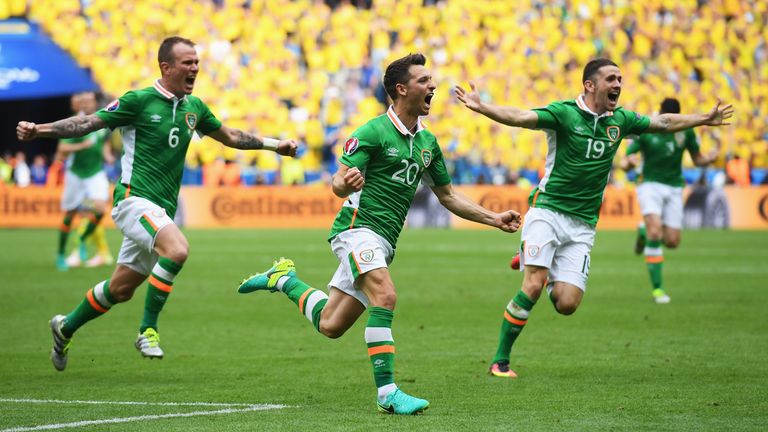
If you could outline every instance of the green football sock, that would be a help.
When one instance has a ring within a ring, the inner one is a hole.
[[[288,296],[288,298],[298,306],[299,310],[318,331],[319,329],[322,311],[329,297],[322,291],[312,287],[297,277],[293,276],[282,284],[278,284],[283,292]]]
[[[148,280],[148,287],[145,300],[145,305],[143,319],[140,326],[139,332],[142,333],[148,328],[158,329],[157,321],[165,303],[173,288],[173,282],[178,273],[181,271],[183,265],[164,257],[159,257],[158,261],[153,268]]]
[[[639,225],[637,231],[637,235],[645,240],[647,240],[646,233],[646,227],[644,224],[640,224],[642,225]]]
[[[87,291],[85,298],[75,309],[66,316],[62,330],[63,335],[68,338],[72,336],[76,330],[89,321],[102,315],[108,311],[113,305],[117,303],[109,291],[109,279],[107,279]]]
[[[69,216],[65,216],[59,230],[58,255],[64,255],[66,250],[66,245],[71,228],[73,217]]]
[[[368,308],[369,316],[365,331],[365,339],[373,370],[374,380],[376,386],[379,391],[379,396],[382,396],[382,389],[390,390],[394,388],[394,369],[395,347],[391,329],[394,313],[386,308],[372,306]]]
[[[526,323],[530,312],[536,303],[521,290],[520,290],[507,306],[504,312],[504,318],[502,322],[497,350],[492,363],[502,361],[509,361],[512,346],[522,330]]]
[[[662,273],[664,260],[661,240],[648,240],[644,253],[651,282],[653,289],[662,288]]]

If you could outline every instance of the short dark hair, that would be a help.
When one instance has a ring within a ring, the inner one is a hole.
[[[167,38],[163,40],[159,48],[158,53],[158,64],[165,62],[171,64],[175,61],[172,50],[175,45],[181,43],[194,47],[196,45],[191,40],[177,36],[173,36]]]
[[[583,71],[582,83],[592,79],[599,69],[605,66],[614,66],[618,67],[618,65],[611,60],[606,58],[597,58],[599,59],[594,59],[587,63]]]
[[[674,114],[680,113],[680,105],[679,101],[675,98],[666,98],[661,102],[660,114],[669,113],[676,113]]]
[[[418,54],[410,54],[394,61],[387,67],[384,76],[384,89],[393,101],[398,97],[396,89],[396,84],[405,84],[411,77],[409,71],[411,65],[426,65],[426,59],[424,55],[416,53]]]

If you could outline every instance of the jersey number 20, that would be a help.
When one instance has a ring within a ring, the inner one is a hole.
[[[419,166],[415,163],[411,163],[407,160],[403,159],[401,161],[404,167],[400,169],[393,174],[391,178],[394,180],[410,185],[412,185],[416,179],[419,171]]]

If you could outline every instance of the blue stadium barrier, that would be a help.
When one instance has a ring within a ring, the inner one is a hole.
[[[701,168],[687,168],[683,170],[683,176],[685,180],[686,184],[692,184],[697,182],[701,175]]]
[[[768,169],[760,168],[756,168],[751,170],[751,184],[756,185],[762,184],[767,181],[768,175]]]
[[[538,184],[539,180],[538,172],[536,170],[522,169],[520,171],[520,177],[526,178],[528,180],[533,184]]]
[[[182,185],[202,185],[203,181],[202,176],[203,178],[202,169],[200,168],[191,168],[185,165],[182,176]]]

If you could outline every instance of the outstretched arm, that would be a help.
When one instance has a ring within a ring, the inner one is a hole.
[[[704,125],[713,126],[730,125],[727,121],[733,116],[734,110],[732,104],[723,105],[719,99],[711,111],[703,114],[676,114],[668,113],[656,115],[651,117],[649,126],[644,132],[650,133],[659,132],[674,132]]]
[[[272,150],[281,155],[294,157],[297,149],[297,143],[293,140],[278,140],[267,138],[260,138],[254,135],[238,129],[230,128],[222,125],[222,128],[207,134],[224,145],[230,147],[243,150],[250,150],[267,149]]]
[[[496,213],[486,209],[454,190],[451,184],[434,187],[432,189],[442,205],[454,214],[464,219],[498,228],[506,232],[512,233],[519,229],[521,222],[521,217],[519,213],[513,210],[508,210],[502,213]]]
[[[97,130],[107,127],[106,123],[94,114],[84,116],[75,116],[60,120],[52,123],[36,124],[32,122],[22,121],[19,122],[16,129],[17,137],[20,141],[27,141],[36,138],[71,138],[80,137]]]
[[[456,98],[463,103],[466,107],[487,117],[495,121],[509,126],[533,129],[537,126],[538,116],[535,112],[528,110],[523,110],[511,107],[505,107],[487,104],[482,101],[474,83],[470,82],[471,91],[468,92],[460,86],[455,87]]]

